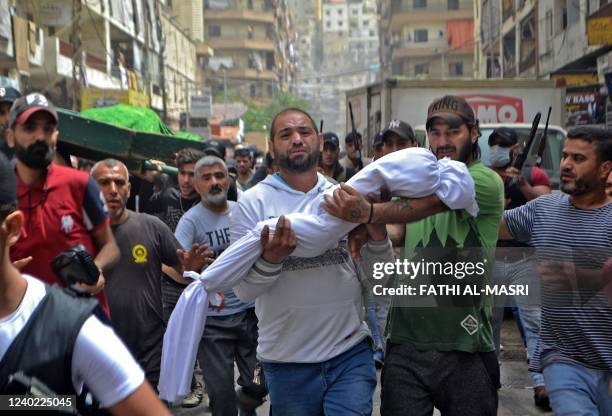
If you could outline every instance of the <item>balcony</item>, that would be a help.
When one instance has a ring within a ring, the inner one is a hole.
[[[255,22],[268,23],[273,24],[275,20],[273,11],[265,12],[246,10],[215,10],[209,9],[204,11],[204,17],[206,21],[223,20],[237,20]]]
[[[274,71],[268,70],[259,71],[255,69],[232,68],[225,70],[225,77],[228,79],[237,79],[260,80],[268,80],[277,81],[277,77]],[[213,72],[214,76],[213,77],[217,79],[223,79],[223,71],[216,71],[218,72]]]
[[[8,24],[4,29],[9,38],[0,37],[0,69],[11,69],[16,68],[27,73],[33,68],[39,68],[43,66],[44,62],[44,35],[43,30],[32,22],[17,16],[7,19]]]
[[[214,56],[214,50],[209,44],[202,42],[197,42],[196,45],[196,55],[199,56],[203,56],[210,57]]]
[[[424,42],[416,42],[413,40],[400,40],[395,46],[396,48],[407,49],[437,48],[442,49],[448,47],[448,40],[444,37],[437,37]]]
[[[241,49],[242,50],[260,50],[273,52],[275,49],[275,44],[272,40],[262,39],[230,39],[223,37],[217,38],[209,38],[208,41],[209,46],[215,50]]]
[[[437,39],[426,42],[402,41],[396,45],[393,54],[393,60],[413,57],[428,57],[428,56],[445,54],[454,55],[469,55],[473,54],[473,50],[450,50],[447,39],[441,38],[443,39]]]
[[[44,62],[45,64],[43,68],[31,68],[31,80],[34,87],[41,85],[49,85],[49,79],[65,78],[72,79],[73,59],[74,50],[71,45],[54,36],[46,36],[44,39]],[[106,57],[100,57],[85,51],[83,60],[85,73],[88,82],[90,86],[106,89],[121,89],[121,81],[117,78],[108,74],[106,70]]]
[[[391,23],[390,27],[393,29],[398,29],[407,24],[414,23],[421,23],[429,21],[436,21],[434,22],[461,19],[473,19],[473,9],[448,10],[446,9],[436,10],[427,8],[429,9],[415,9],[408,12],[401,12],[393,15],[391,19]]]

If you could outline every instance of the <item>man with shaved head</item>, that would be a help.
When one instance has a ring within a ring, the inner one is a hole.
[[[114,159],[106,159],[95,164],[90,173],[97,183],[104,197],[110,216],[110,224],[121,254],[119,263],[108,275],[105,289],[110,309],[112,324],[115,330],[145,371],[148,380],[153,387],[158,385],[164,327],[161,294],[162,263],[171,266],[182,276],[183,268],[177,252],[180,246],[169,228],[158,218],[147,214],[130,211],[126,207],[131,188],[127,168],[123,163]],[[197,256],[188,255],[195,253],[205,256],[205,249],[195,245],[187,256],[194,261],[185,266],[190,270],[200,270],[203,265],[203,260],[197,262]]]
[[[319,157],[324,145],[323,138],[309,114],[302,110],[291,108],[278,113],[271,124],[269,145],[280,170],[244,193],[232,212],[230,223],[231,240],[235,241],[254,229],[259,221],[279,217],[274,235],[265,227],[261,234],[263,253],[250,270],[247,277],[233,290],[241,301],[255,303],[259,331],[257,356],[261,360],[274,414],[284,415],[352,414],[369,415],[372,411],[372,396],[377,383],[369,332],[364,322],[360,267],[352,260],[345,243],[314,258],[299,258],[291,255],[296,246],[298,237],[284,214],[307,211],[306,205],[334,185],[317,172]],[[393,254],[384,230],[365,246],[364,260],[390,259]]]

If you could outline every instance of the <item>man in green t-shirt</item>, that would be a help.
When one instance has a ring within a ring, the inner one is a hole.
[[[389,315],[387,329],[389,339],[382,376],[382,416],[404,415],[408,408],[413,415],[432,415],[434,406],[444,415],[493,415],[497,413],[499,378],[499,368],[495,353],[491,326],[492,298],[483,295],[472,297],[447,297],[442,300],[436,297],[438,307],[399,307],[396,297]],[[496,245],[498,228],[503,212],[503,185],[497,174],[479,161],[480,151],[477,143],[479,135],[478,124],[473,111],[465,99],[455,96],[446,96],[436,100],[429,106],[426,127],[431,149],[439,159],[446,157],[466,163],[475,184],[476,198],[480,211],[474,219],[466,211],[451,211],[434,195],[423,198],[376,203],[372,205],[357,193],[345,188],[334,196],[334,204],[327,203],[327,211],[346,220],[366,223],[370,219],[368,227],[376,227],[388,223],[406,223],[405,256],[410,261],[415,253],[431,253],[437,248],[453,261],[480,261],[487,265],[480,284],[487,282],[493,259],[488,260]],[[360,212],[359,221],[354,221],[355,212]],[[418,274],[413,282],[425,277]]]

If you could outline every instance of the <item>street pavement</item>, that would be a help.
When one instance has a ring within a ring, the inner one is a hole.
[[[499,403],[498,416],[529,416],[552,415],[552,413],[541,411],[533,405],[533,390],[531,386],[531,379],[527,371],[526,352],[514,320],[505,320],[502,327],[502,343],[504,347],[501,359],[501,379],[502,387],[499,391]],[[177,416],[199,416],[210,415],[209,409],[203,404],[192,409],[178,408],[171,409],[173,414]],[[374,409],[373,416],[380,416],[380,383],[378,383],[374,398]],[[269,402],[267,402],[258,409],[258,416],[265,416],[269,414]],[[437,410],[433,415],[441,415]],[[380,370],[377,374],[380,378]]]

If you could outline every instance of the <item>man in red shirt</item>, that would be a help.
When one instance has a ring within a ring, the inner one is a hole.
[[[51,261],[58,253],[81,243],[93,257],[100,271],[98,282],[94,285],[80,285],[92,295],[97,295],[104,310],[108,313],[108,307],[102,290],[105,282],[104,274],[113,268],[119,257],[119,251],[110,228],[108,215],[101,194],[95,181],[86,173],[51,163],[53,159],[58,135],[57,127],[58,121],[57,113],[52,105],[42,94],[33,93],[16,100],[10,111],[6,138],[8,146],[14,150],[17,181],[18,209],[24,213],[24,222],[19,241],[11,248],[11,257],[14,261],[32,256],[32,260],[23,268],[23,272],[35,276],[48,283],[62,283],[51,269]]]

